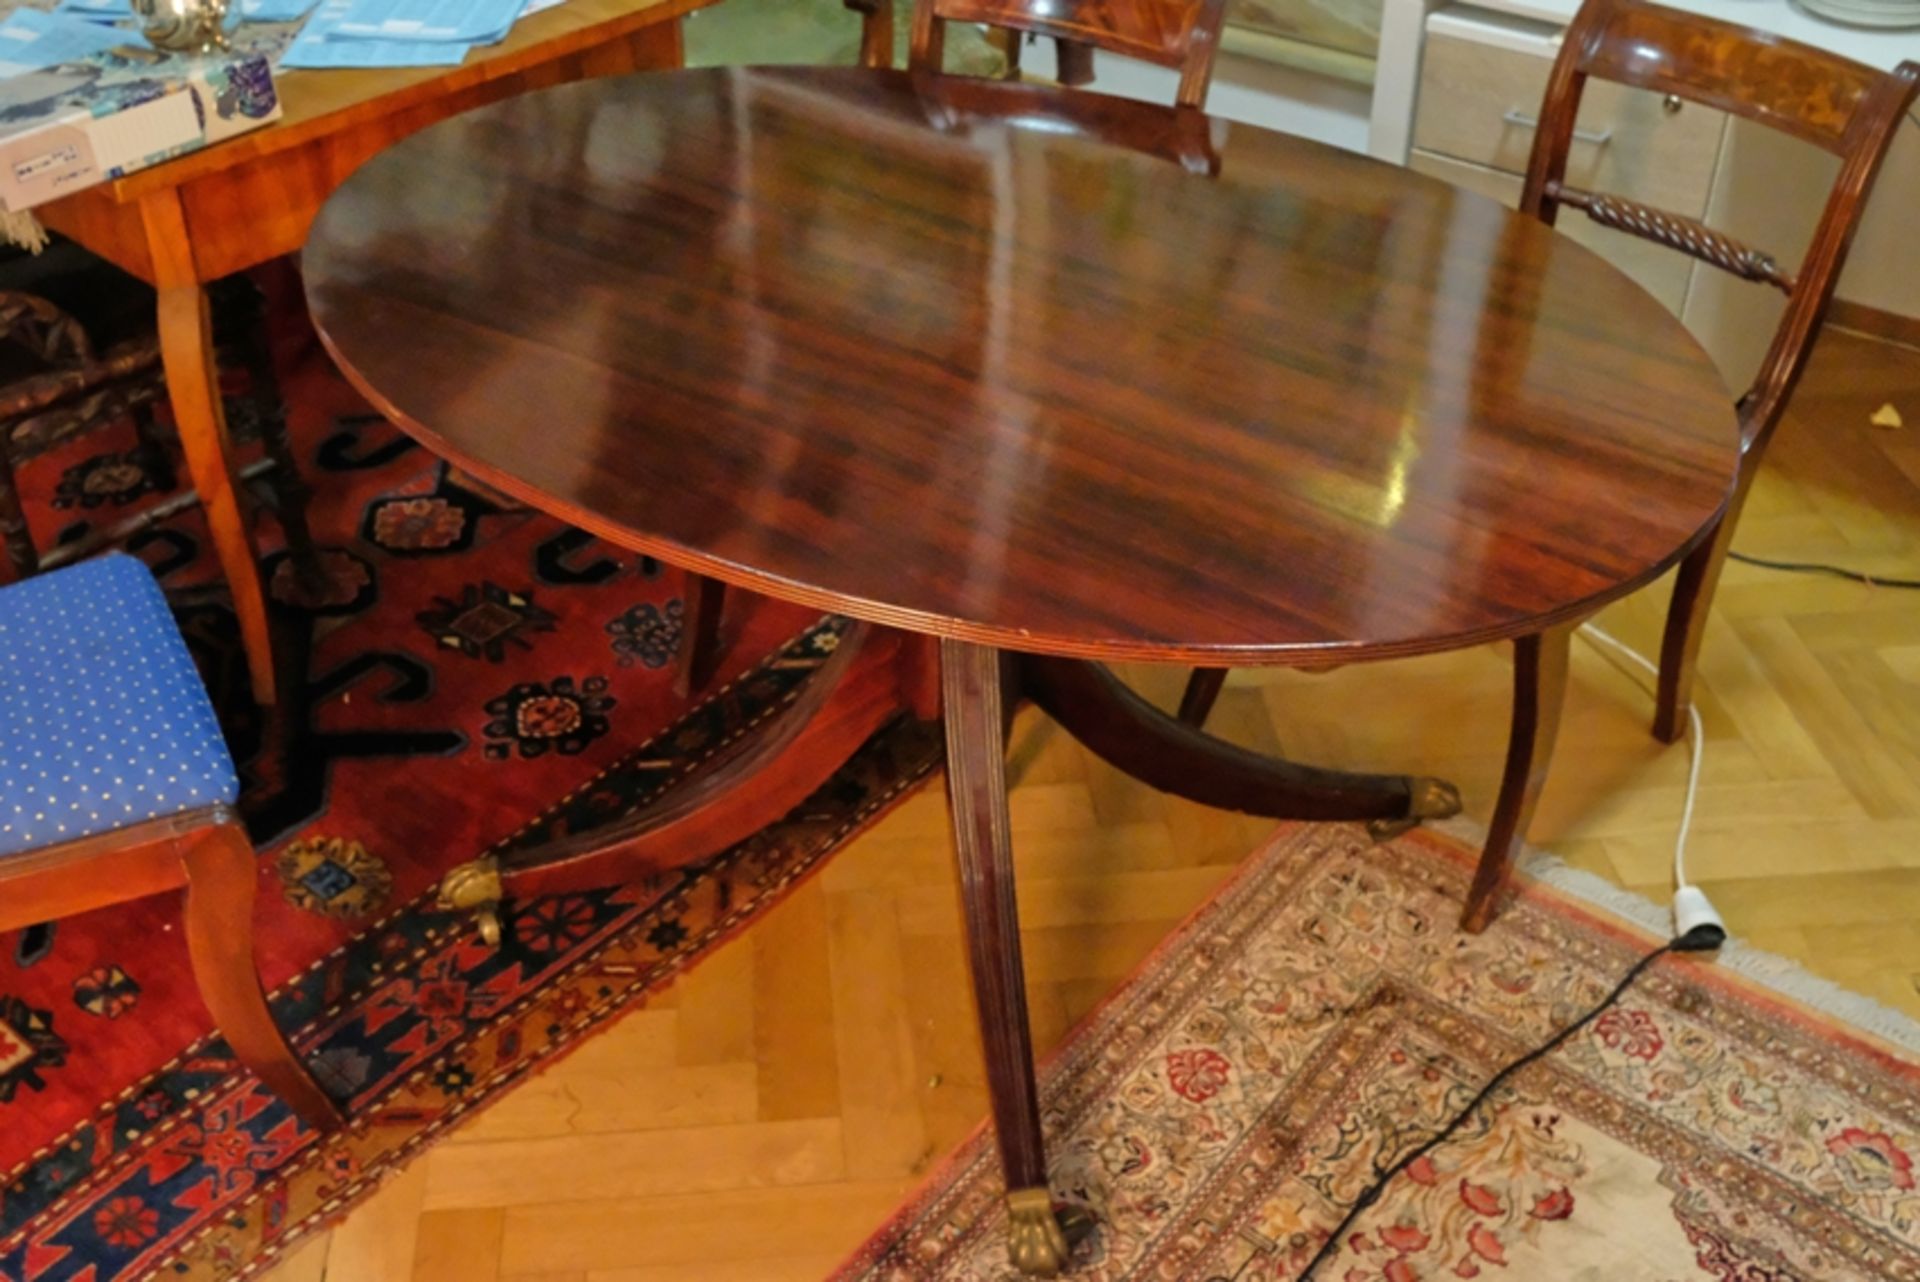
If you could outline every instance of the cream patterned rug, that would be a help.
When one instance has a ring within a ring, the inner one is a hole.
[[[1424,1141],[1500,1068],[1594,1005],[1658,939],[1534,881],[1482,937],[1456,930],[1473,851],[1449,836],[1419,832],[1380,848],[1351,826],[1292,826],[1282,831],[1053,1056],[1042,1077],[1055,1194],[1090,1211],[1097,1227],[1074,1253],[1071,1277],[1189,1282],[1293,1282],[1375,1173]],[[1474,1278],[1656,1280],[1920,1279],[1920,1060],[1706,958],[1675,956],[1659,961],[1615,1006],[1552,1056],[1522,1071],[1446,1144],[1413,1165],[1313,1274],[1317,1282]],[[871,1280],[1007,1278],[1000,1177],[988,1134],[968,1142],[836,1275]]]

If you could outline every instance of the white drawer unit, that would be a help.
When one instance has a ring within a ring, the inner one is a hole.
[[[1558,43],[1557,37],[1513,39],[1489,44],[1485,23],[1477,30],[1443,10],[1430,18],[1414,130],[1414,149],[1515,175],[1523,175],[1534,139],[1541,101]],[[1726,117],[1722,113],[1643,91],[1595,81],[1585,93],[1568,162],[1567,181],[1580,188],[1624,195],[1694,218],[1703,213]]]

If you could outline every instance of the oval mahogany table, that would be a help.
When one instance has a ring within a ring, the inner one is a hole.
[[[1158,713],[1090,660],[1323,665],[1515,640],[1517,699],[1506,781],[1471,912],[1489,911],[1544,774],[1572,627],[1606,603],[1647,583],[1689,549],[1729,496],[1738,445],[1728,397],[1704,354],[1672,317],[1612,267],[1537,223],[1403,169],[1193,113],[1049,88],[855,70],[686,71],[594,82],[525,95],[433,126],[371,161],[330,199],[303,259],[316,323],[347,376],[403,429],[496,487],[612,541],[714,579],[857,619],[784,717],[678,793],[627,820],[505,865],[471,864],[447,882],[450,904],[602,885],[711,854],[785,813],[900,711],[945,720],[950,806],[1017,1265],[1035,1273],[1058,1269],[1067,1247],[1049,1200],[1032,1075],[1007,828],[1003,732],[1011,698],[1030,697],[1100,755],[1159,788],[1262,815],[1390,821],[1451,812],[1458,800],[1438,781],[1324,771],[1238,751]]]

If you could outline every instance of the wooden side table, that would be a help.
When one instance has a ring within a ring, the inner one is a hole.
[[[294,71],[278,78],[285,116],[265,129],[73,195],[35,210],[44,223],[157,287],[159,337],[171,404],[193,485],[200,496],[241,627],[254,695],[262,704],[274,701],[276,682],[266,604],[253,537],[238,499],[211,340],[205,284],[302,248],[312,221],[329,194],[368,158],[400,138],[462,111],[540,86],[682,64],[681,16],[713,0],[571,0],[519,23],[505,41],[458,67],[368,71]]]

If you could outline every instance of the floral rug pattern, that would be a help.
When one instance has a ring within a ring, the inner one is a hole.
[[[0,1282],[126,1282],[244,1278],[267,1268],[304,1232],[339,1215],[444,1128],[568,1050],[740,929],[938,762],[938,742],[921,727],[896,725],[784,822],[707,863],[649,883],[519,904],[502,948],[482,946],[468,921],[436,910],[433,887],[447,868],[485,852],[601,825],[677,785],[747,725],[779,712],[832,650],[843,623],[740,593],[729,612],[726,655],[715,691],[692,706],[671,691],[684,588],[677,572],[489,495],[371,413],[308,347],[284,372],[294,445],[316,492],[311,517],[332,592],[300,609],[288,604],[286,553],[269,555],[285,705],[266,715],[250,701],[230,608],[198,587],[215,578],[200,514],[185,511],[128,540],[169,590],[246,782],[241,807],[260,850],[255,952],[278,1019],[355,1122],[351,1132],[322,1141],[236,1063],[201,1005],[180,936],[178,896],[159,895],[0,937]],[[29,515],[43,547],[117,515],[113,504],[61,506],[61,487],[78,468],[97,478],[134,443],[130,424],[87,435],[22,470]]]
[[[1088,1210],[1096,1226],[1072,1258],[1072,1278],[1293,1282],[1376,1171],[1419,1145],[1501,1067],[1597,1002],[1654,940],[1605,923],[1547,888],[1532,885],[1482,937],[1456,930],[1472,853],[1441,835],[1418,833],[1378,848],[1353,826],[1290,826],[1069,1039],[1042,1077],[1055,1197]],[[1317,1282],[1416,1282],[1424,1278],[1723,1280],[1920,1279],[1920,1067],[1692,957],[1663,959],[1582,1035],[1516,1077],[1451,1141],[1411,1166],[1314,1274]],[[989,1137],[978,1135],[835,1276],[842,1282],[1008,1279],[1000,1178]]]

